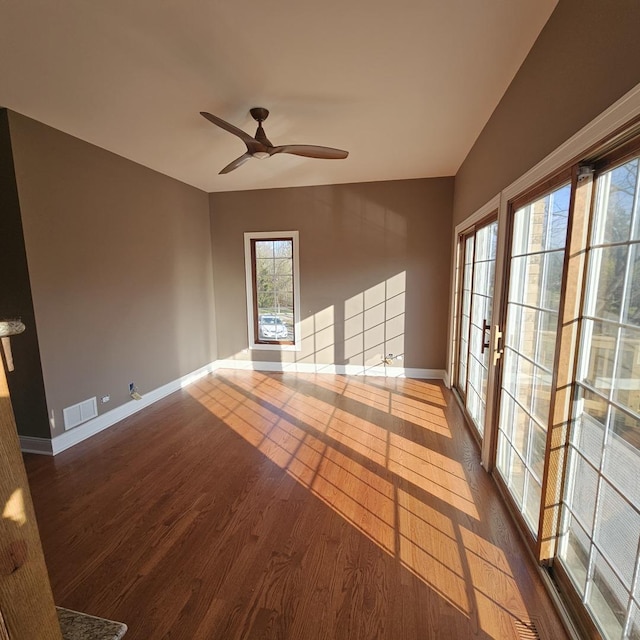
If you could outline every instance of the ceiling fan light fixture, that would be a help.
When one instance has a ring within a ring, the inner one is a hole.
[[[285,153],[309,158],[328,159],[344,159],[348,157],[348,152],[344,150],[314,145],[305,145],[301,144],[274,146],[267,138],[261,123],[268,117],[269,112],[266,108],[255,107],[250,110],[251,115],[259,124],[254,138],[242,130],[218,117],[207,112],[200,112],[200,114],[212,123],[217,126],[241,139],[246,144],[247,152],[234,160],[222,169],[219,173],[226,174],[236,169],[251,158],[264,159],[268,158],[275,154]]]

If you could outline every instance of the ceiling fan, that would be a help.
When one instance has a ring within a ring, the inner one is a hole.
[[[231,162],[218,173],[223,174],[229,173],[251,158],[265,159],[279,153],[286,153],[310,158],[331,159],[345,159],[348,155],[348,151],[327,147],[312,145],[290,145],[274,146],[268,139],[262,126],[262,122],[266,120],[269,114],[267,109],[260,107],[253,107],[250,111],[251,116],[259,123],[254,138],[242,130],[216,116],[206,112],[200,112],[202,116],[214,124],[240,138],[246,144],[247,152]]]

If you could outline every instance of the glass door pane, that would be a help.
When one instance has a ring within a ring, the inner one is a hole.
[[[583,304],[569,452],[558,557],[591,617],[606,639],[640,638],[640,266],[639,161],[638,157],[597,177],[595,204],[589,248],[585,299]]]
[[[484,432],[488,373],[490,358],[489,340],[493,305],[493,296],[497,239],[497,221],[492,221],[464,237],[463,244],[464,255],[461,294],[460,329],[457,387],[464,400],[469,417],[481,436]]]
[[[503,365],[499,396],[499,417],[496,466],[525,522],[536,538],[538,529],[542,478],[544,469],[547,427],[549,418],[551,391],[569,205],[571,187],[567,184],[515,211],[510,257],[508,292],[503,334],[504,344]]]
[[[470,337],[466,406],[474,424],[482,437],[484,431],[488,373],[490,357],[490,348],[489,343],[492,312],[497,238],[497,220],[476,231],[473,286],[471,304]]]

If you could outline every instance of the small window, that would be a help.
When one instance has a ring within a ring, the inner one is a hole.
[[[300,350],[299,324],[299,280],[298,257],[298,231],[288,232],[267,232],[245,233],[245,257],[249,338],[249,344],[251,349]]]

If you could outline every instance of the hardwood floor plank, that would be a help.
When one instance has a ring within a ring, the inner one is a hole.
[[[25,458],[55,599],[59,605],[128,623],[130,640],[364,639],[475,638],[518,639],[515,623],[528,624],[534,616],[542,639],[562,640],[566,635],[494,484],[480,466],[478,449],[449,390],[432,381],[219,371],[53,459],[29,454]]]

